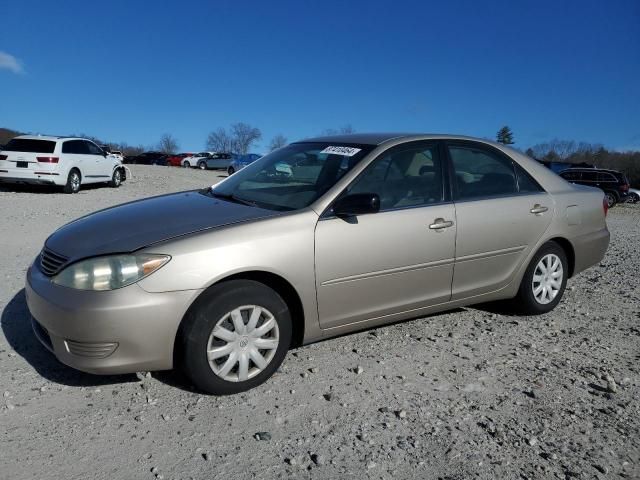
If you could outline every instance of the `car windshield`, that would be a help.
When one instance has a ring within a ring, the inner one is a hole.
[[[295,210],[307,207],[326,192],[346,173],[375,147],[361,144],[322,143],[301,143],[293,144],[278,150],[255,161],[220,184],[213,187],[205,192],[210,195],[273,210]]]

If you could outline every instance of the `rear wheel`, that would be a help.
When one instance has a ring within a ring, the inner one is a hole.
[[[207,169],[207,165],[205,161],[202,161],[198,162],[198,168],[202,170],[206,170]]]
[[[76,169],[72,169],[69,173],[66,183],[64,187],[64,192],[68,194],[72,194],[77,193],[80,189],[81,181],[81,177],[80,172]]]
[[[181,345],[182,367],[187,375],[197,387],[206,392],[218,395],[232,394],[248,390],[265,382],[277,369],[283,361],[291,341],[291,318],[287,305],[278,294],[262,283],[246,280],[231,280],[214,286],[201,295],[189,312],[181,329]]]
[[[608,206],[608,208],[612,208],[617,202],[617,198],[615,194],[611,192],[605,192],[605,196]]]
[[[122,179],[122,175],[121,170],[118,168],[114,170],[111,181],[109,182],[109,186],[113,188],[117,188],[121,185]]]
[[[228,175],[230,176],[234,174],[235,172],[235,170],[233,166],[229,166],[227,170]]]
[[[568,274],[568,264],[566,255],[561,246],[552,241],[544,244],[532,259],[524,275],[517,295],[514,302],[516,309],[521,313],[531,315],[543,314],[552,311],[562,298],[566,285]]]
[[[185,168],[190,168],[191,166],[189,161],[184,161],[183,166]]]

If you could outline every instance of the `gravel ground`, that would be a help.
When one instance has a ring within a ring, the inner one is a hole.
[[[625,205],[614,208],[607,217],[613,240],[603,263],[570,280],[564,299],[555,311],[542,317],[512,317],[483,308],[467,308],[331,340],[291,351],[278,373],[262,387],[232,397],[212,397],[194,393],[181,375],[171,372],[104,377],[80,373],[63,366],[37,343],[30,330],[23,290],[25,270],[53,229],[83,214],[132,199],[208,185],[224,177],[221,173],[134,165],[132,178],[119,189],[88,188],[73,196],[42,189],[0,188],[2,252],[0,363],[0,478],[132,479],[291,478],[445,478],[449,479],[540,478],[640,478],[640,206]]]

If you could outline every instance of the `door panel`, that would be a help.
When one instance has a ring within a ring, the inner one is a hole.
[[[331,218],[319,220],[316,229],[316,278],[320,328],[329,328],[444,302],[450,299],[456,236],[455,209],[453,204],[434,205],[386,211],[347,219]],[[435,230],[428,227],[438,218],[454,222],[450,227]]]
[[[452,300],[473,296],[496,290],[508,284],[518,268],[547,229],[553,216],[553,201],[547,193],[542,193],[462,202],[456,203],[457,230],[456,249],[456,260],[452,292]],[[530,211],[536,204],[549,208],[546,212],[535,214]]]

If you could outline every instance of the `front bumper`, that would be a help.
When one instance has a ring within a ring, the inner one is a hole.
[[[82,371],[99,374],[116,374],[169,369],[173,368],[173,355],[175,338],[180,323],[187,309],[200,291],[194,290],[158,293],[149,293],[136,284],[113,291],[82,291],[55,285],[37,267],[33,266],[28,271],[25,291],[28,308],[33,318],[34,333],[41,343],[55,355],[62,363]]]

